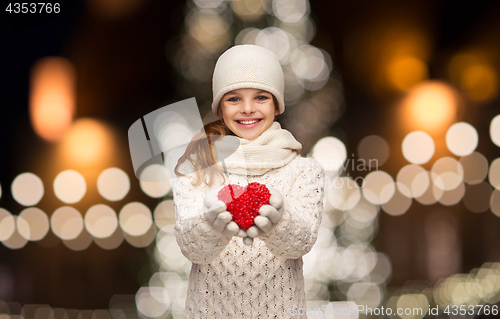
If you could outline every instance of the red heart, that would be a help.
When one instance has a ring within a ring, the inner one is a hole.
[[[267,187],[263,184],[255,182],[249,184],[244,188],[238,185],[232,184],[226,186],[221,189],[218,194],[218,199],[224,202],[227,207],[227,211],[231,213],[234,222],[242,229],[246,230],[253,225],[255,217],[259,215],[259,210],[261,206],[269,203],[270,193]]]

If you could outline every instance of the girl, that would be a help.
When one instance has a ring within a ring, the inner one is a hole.
[[[275,116],[284,112],[284,75],[278,59],[274,53],[262,47],[251,45],[238,45],[229,49],[220,56],[215,67],[213,77],[213,99],[212,110],[220,119],[205,125],[205,132],[209,140],[194,138],[177,164],[175,171],[179,176],[173,186],[176,221],[175,232],[177,242],[182,252],[192,263],[185,308],[186,318],[305,318],[305,298],[302,256],[309,252],[316,240],[323,208],[324,184],[324,171],[316,160],[299,156],[302,147],[289,131],[282,129],[279,123],[274,121]],[[234,222],[224,203],[217,198],[218,191],[228,184],[237,184],[243,187],[253,182],[266,185],[270,193],[269,204],[261,207],[253,225],[245,231]],[[238,151],[226,158],[228,138],[239,139]],[[224,157],[224,165],[215,164]],[[217,140],[214,135],[223,136]]]

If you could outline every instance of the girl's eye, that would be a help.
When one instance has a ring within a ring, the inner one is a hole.
[[[258,96],[257,99],[261,100],[259,101],[263,101],[268,98],[265,96]],[[263,99],[258,99],[261,98]]]
[[[231,99],[230,97],[228,101],[234,102],[238,101],[233,99],[239,99],[236,97],[231,97]]]

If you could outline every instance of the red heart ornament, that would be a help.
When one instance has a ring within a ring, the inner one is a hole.
[[[234,222],[242,229],[246,230],[253,225],[255,217],[259,215],[259,210],[261,206],[269,203],[270,193],[267,187],[263,184],[255,182],[249,184],[244,188],[238,185],[232,184],[226,186],[221,189],[218,194],[218,199],[226,203],[227,211],[231,213]]]

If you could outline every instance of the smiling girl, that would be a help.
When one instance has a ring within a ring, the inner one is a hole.
[[[297,309],[306,309],[302,256],[309,252],[316,240],[323,209],[324,183],[324,170],[314,159],[300,157],[302,146],[289,131],[282,129],[279,123],[274,121],[275,116],[284,112],[284,76],[279,60],[273,52],[255,45],[238,45],[229,49],[220,56],[214,69],[212,111],[220,120],[205,125],[205,133],[208,138],[208,144],[201,139],[193,139],[176,166],[177,179],[173,186],[176,219],[175,232],[177,242],[182,252],[192,263],[185,308],[185,318],[306,318],[305,314],[297,313]],[[235,184],[243,187],[253,182],[264,184],[270,192],[269,204],[263,205],[250,228],[242,229],[233,221],[225,203],[218,199],[217,194],[225,185]],[[231,155],[229,138],[239,138],[239,148]],[[225,166],[217,164],[223,157]]]

